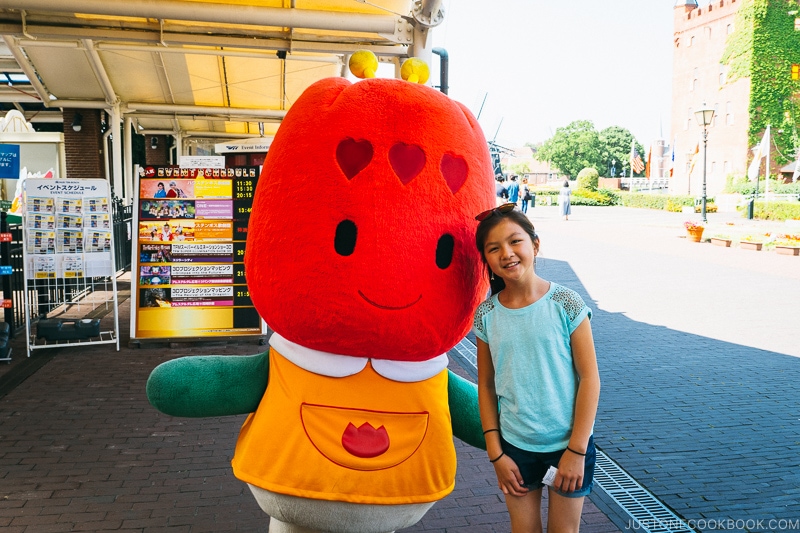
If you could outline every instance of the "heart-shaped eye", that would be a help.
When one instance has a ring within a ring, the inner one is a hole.
[[[407,184],[417,176],[422,170],[425,164],[425,153],[419,146],[400,143],[396,143],[389,151],[389,160],[393,170],[400,179],[403,184]]]
[[[466,161],[460,156],[447,153],[442,158],[440,168],[443,176],[450,190],[455,194],[462,186],[465,182],[468,174],[468,167]]]
[[[336,151],[336,156],[337,162],[347,178],[351,179],[367,166],[370,162],[373,156],[373,148],[370,142],[366,140],[356,140],[352,138],[346,138],[338,144]]]

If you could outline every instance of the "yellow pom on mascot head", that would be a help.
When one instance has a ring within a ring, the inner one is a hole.
[[[453,491],[456,467],[453,433],[476,446],[483,446],[475,386],[447,371],[447,353],[470,329],[474,310],[487,292],[487,279],[474,243],[475,214],[495,205],[492,172],[486,141],[476,120],[465,107],[429,87],[401,80],[372,78],[354,83],[335,77],[312,84],[289,110],[270,148],[258,186],[249,223],[245,262],[247,282],[254,305],[273,331],[268,352],[254,357],[199,357],[173,360],[155,369],[147,385],[152,404],[168,414],[193,417],[251,412],[241,431],[232,462],[235,476],[249,484],[261,507],[272,517],[270,531],[317,530],[351,532],[388,532],[415,524],[434,503]],[[413,64],[404,78],[427,79],[427,69]],[[354,68],[366,75],[375,70],[368,64]]]

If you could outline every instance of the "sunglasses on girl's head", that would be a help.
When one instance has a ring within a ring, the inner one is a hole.
[[[509,202],[488,210],[482,212],[475,217],[478,222],[482,221],[497,213],[501,214],[505,214],[511,212],[516,206],[516,204]]]

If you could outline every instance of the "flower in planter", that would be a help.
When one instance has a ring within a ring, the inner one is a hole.
[[[684,221],[684,226],[687,230],[691,231],[701,229],[705,227],[700,223],[699,223],[692,221],[686,221],[685,223]]]
[[[776,246],[796,247],[800,247],[800,234],[780,234],[776,236],[775,243]]]
[[[770,233],[755,235],[752,234],[741,237],[740,242],[763,243],[771,241],[772,239]]]
[[[716,234],[711,236],[712,239],[727,240],[732,240],[730,235],[724,234]]]

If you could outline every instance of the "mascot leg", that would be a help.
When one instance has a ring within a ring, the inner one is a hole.
[[[248,484],[261,509],[270,516],[270,533],[390,533],[398,529],[410,527],[420,520],[435,502],[415,504],[393,505],[368,505],[322,500],[314,500],[275,493]]]

